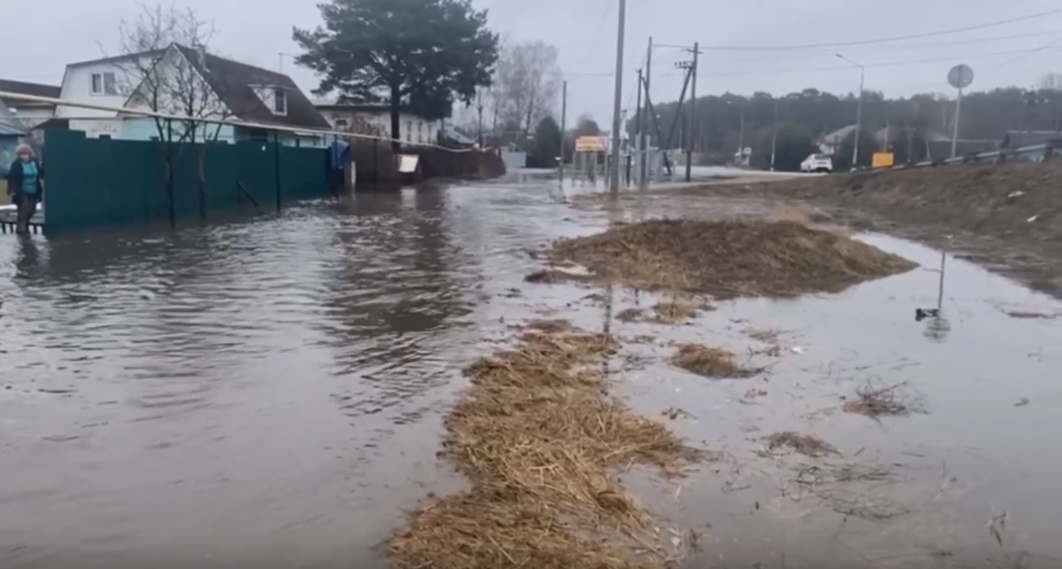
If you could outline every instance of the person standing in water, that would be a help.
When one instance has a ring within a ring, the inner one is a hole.
[[[16,159],[11,166],[7,177],[9,194],[17,208],[17,214],[16,233],[25,235],[29,233],[29,222],[35,214],[39,203],[43,196],[44,169],[36,158],[30,145],[22,144],[16,148]]]

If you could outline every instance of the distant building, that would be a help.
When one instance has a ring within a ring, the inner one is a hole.
[[[817,144],[821,153],[831,156],[835,155],[839,150],[845,139],[856,130],[856,125],[849,125],[842,128],[823,135],[819,139]]]
[[[331,129],[328,122],[287,75],[234,61],[173,43],[168,49],[69,64],[63,77],[61,99],[89,104],[139,110],[157,110],[165,113],[181,115],[182,101],[174,99],[184,93],[196,93],[202,100],[197,104],[198,118],[220,119],[309,130],[304,133],[280,133],[276,136],[283,144],[302,146],[325,146],[324,138],[311,131]],[[86,136],[144,140],[161,138],[155,119],[121,112],[59,105],[54,116],[66,120],[70,129],[84,131]],[[270,140],[275,136],[267,128],[226,123],[219,128],[203,129],[219,141]],[[188,87],[173,87],[176,78],[189,83]],[[163,90],[156,85],[168,85]]]
[[[334,130],[390,138],[392,130],[390,106],[385,104],[369,104],[347,103],[334,99],[315,100],[314,105],[330,124]],[[414,143],[433,144],[438,141],[438,137],[444,126],[443,120],[430,118],[402,109],[399,114],[399,133],[402,141]]]
[[[0,97],[0,101],[11,114],[21,122],[23,126],[30,129],[54,116],[55,110],[55,105],[51,103],[30,101],[8,97]],[[55,98],[60,97],[60,87],[56,86],[26,82],[0,79],[0,91],[40,97]]]

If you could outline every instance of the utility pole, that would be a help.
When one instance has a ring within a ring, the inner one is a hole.
[[[636,104],[634,145],[638,151],[638,159],[637,186],[640,190],[643,186],[644,174],[644,163],[646,155],[644,147],[642,134],[643,130],[642,89],[643,73],[642,69],[637,69],[637,100]]]
[[[772,136],[771,147],[770,170],[775,172],[776,148],[776,144],[779,125],[778,123],[779,119],[779,104],[777,98],[774,101],[774,124]]]
[[[855,169],[857,165],[859,148],[862,129],[862,119],[864,95],[864,89],[865,69],[860,67],[861,72],[860,75],[859,96],[857,104],[857,116],[856,129],[854,135],[852,161],[851,169]]]
[[[645,127],[642,131],[642,148],[644,155],[641,168],[641,178],[643,182],[647,182],[649,173],[648,164],[648,159],[649,155],[648,150],[651,139],[649,126],[655,118],[649,115],[646,119]],[[649,37],[648,44],[644,82],[644,89],[646,104],[646,109],[648,113],[653,113],[650,96],[650,90],[652,63],[653,45],[653,38]]]
[[[864,93],[865,67],[859,63],[855,62],[841,54],[837,52],[836,57],[856,67],[860,70],[859,94],[858,93],[856,131],[855,129],[854,136],[851,164],[851,169],[854,170],[857,166],[860,137],[862,126],[862,116]]]
[[[699,43],[695,42],[692,51],[692,66],[690,71],[692,84],[691,89],[690,107],[689,118],[687,130],[687,155],[685,175],[686,182],[691,182],[692,158],[692,151],[696,121],[696,100],[697,72],[699,49]]]
[[[951,146],[951,157],[952,159],[956,158],[957,152],[958,128],[961,112],[962,92],[962,88],[958,88],[954,116]]]
[[[745,116],[745,112],[743,108],[740,111],[739,136],[739,149],[738,151],[741,157],[742,165],[745,161],[744,142]]]
[[[562,106],[561,113],[560,136],[559,178],[559,180],[563,187],[564,176],[565,154],[565,140],[566,118],[567,88],[567,82],[565,79],[562,84]]]
[[[617,37],[616,58],[614,104],[612,136],[612,158],[610,184],[610,193],[615,196],[619,194],[619,183],[621,170],[620,165],[620,139],[623,71],[624,62],[623,58],[626,8],[626,0],[619,0]]]

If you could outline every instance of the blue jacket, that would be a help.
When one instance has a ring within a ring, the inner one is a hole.
[[[16,159],[11,166],[7,176],[8,186],[8,193],[14,196],[20,194],[22,190],[23,178],[23,164],[21,160]],[[39,161],[34,160],[38,171],[37,186],[37,198],[43,197],[43,186],[41,182],[44,178],[44,170]]]

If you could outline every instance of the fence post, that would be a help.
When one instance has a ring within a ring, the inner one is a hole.
[[[381,174],[378,161],[378,148],[379,140],[374,138],[373,141],[373,154],[374,176],[374,192],[379,190],[379,178]]]
[[[280,147],[278,131],[274,131],[273,141],[274,143],[274,168],[275,180],[276,208],[278,212],[281,210],[282,204],[282,195],[280,173]]]
[[[168,202],[168,218],[171,228],[175,227],[176,221],[175,203],[174,172],[175,167],[174,162],[174,152],[172,136],[172,119],[166,119],[166,139],[167,151],[166,160],[167,164],[166,171],[166,187]]]

